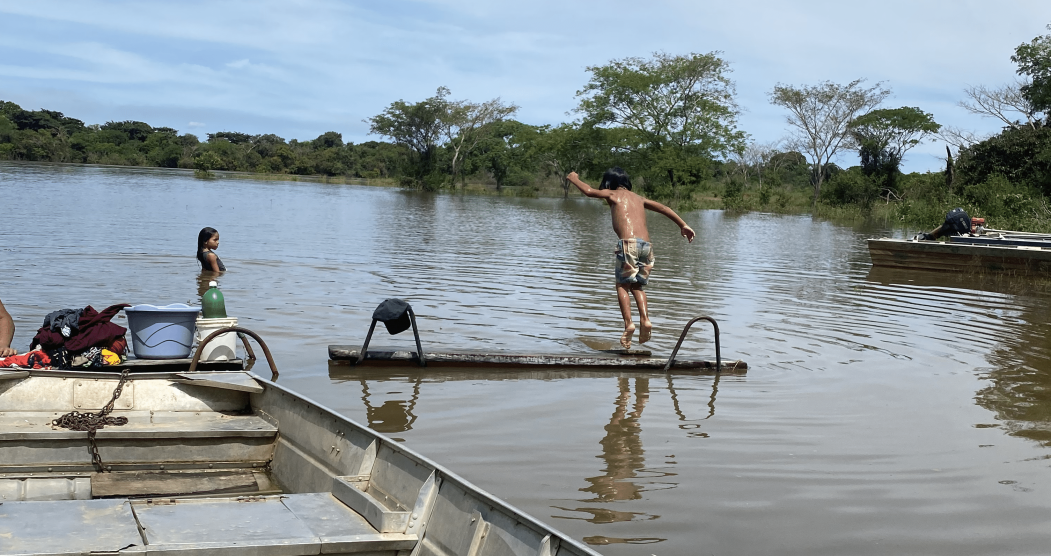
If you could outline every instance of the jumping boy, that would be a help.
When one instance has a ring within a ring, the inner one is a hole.
[[[615,274],[618,300],[624,323],[624,330],[620,342],[625,349],[629,349],[635,329],[631,316],[630,297],[634,296],[640,315],[640,343],[646,343],[651,337],[652,324],[648,316],[647,300],[644,290],[654,263],[654,257],[646,224],[645,208],[660,213],[673,221],[680,227],[681,235],[691,243],[696,234],[671,208],[633,193],[629,177],[621,168],[615,167],[605,172],[598,190],[581,181],[575,171],[566,176],[585,196],[604,199],[611,208],[613,229],[619,238],[615,253],[618,261]]]

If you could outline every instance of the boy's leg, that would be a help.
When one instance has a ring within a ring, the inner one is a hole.
[[[639,340],[640,344],[647,342],[651,338],[652,324],[648,316],[648,307],[646,294],[644,290],[638,287],[634,287],[631,291],[635,299],[638,310],[640,314],[640,336]]]
[[[620,342],[624,349],[629,349],[631,344],[632,337],[635,331],[635,327],[632,321],[630,303],[630,296],[628,290],[629,285],[618,283],[616,285],[619,306],[621,311],[624,323],[624,330]]]

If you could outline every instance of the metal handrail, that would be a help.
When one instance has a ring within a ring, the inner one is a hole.
[[[276,365],[268,348],[264,341],[255,333],[245,328],[234,326],[220,328],[213,332],[208,336],[200,341],[192,360],[188,372],[195,372],[202,353],[203,347],[215,338],[222,334],[229,332],[236,332],[247,347],[248,342],[243,335],[248,335],[255,339],[262,349],[270,367],[272,374],[271,381],[276,381],[279,375]],[[250,356],[254,360],[254,353]]]
[[[414,313],[410,305],[406,308],[410,319],[418,355],[419,366],[426,367],[426,360],[423,351]],[[364,343],[354,364],[355,365],[361,364],[365,360],[368,346],[373,335],[378,319],[374,318],[371,324]]]
[[[689,330],[695,322],[702,319],[711,322],[714,328],[714,332],[716,353],[716,372],[721,372],[721,356],[719,336],[719,328],[717,322],[711,316],[701,316],[690,320],[685,326],[675,347],[672,352],[664,369],[665,373],[670,370],[674,362],[676,356]]]

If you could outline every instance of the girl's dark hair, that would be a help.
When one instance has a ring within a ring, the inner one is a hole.
[[[199,233],[197,243],[197,250],[196,257],[203,269],[206,264],[203,254],[203,250],[206,242],[210,240],[217,233],[217,230],[211,227],[204,227]]]
[[[613,167],[606,171],[603,176],[600,184],[599,189],[609,189],[614,190],[620,187],[624,187],[630,191],[633,188],[628,174],[621,167]]]

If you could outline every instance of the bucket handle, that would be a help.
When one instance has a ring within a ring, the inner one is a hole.
[[[213,332],[199,343],[198,347],[191,362],[188,372],[194,372],[200,359],[204,346],[220,335],[229,332],[236,332],[241,338],[251,358],[254,359],[254,353],[252,353],[245,335],[250,336],[255,339],[262,349],[269,365],[272,373],[271,381],[275,382],[279,375],[276,365],[268,348],[264,341],[255,333],[245,328],[234,326],[220,328]]]

